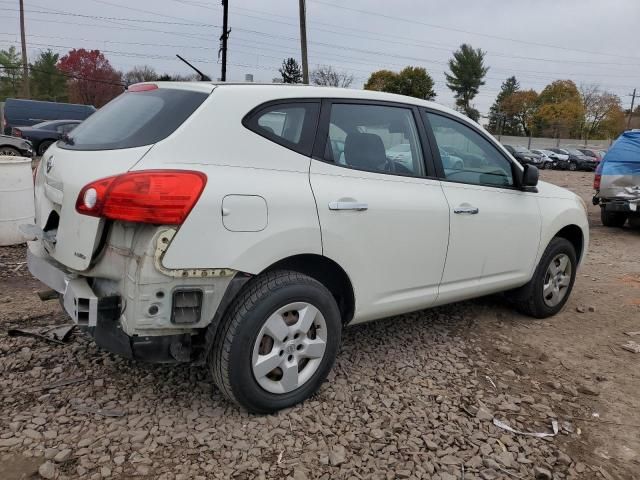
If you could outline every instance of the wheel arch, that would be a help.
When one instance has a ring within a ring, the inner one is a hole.
[[[352,283],[348,275],[340,265],[326,256],[315,254],[300,254],[285,258],[276,262],[265,269],[262,273],[275,270],[292,270],[307,275],[323,284],[332,294],[337,304],[341,314],[343,326],[347,324],[352,320],[355,310],[355,296]]]
[[[578,264],[581,262],[584,249],[584,234],[582,230],[578,225],[574,224],[569,224],[560,229],[552,238],[563,238],[569,241],[573,246],[575,250]]]
[[[332,294],[339,308],[343,325],[347,324],[352,320],[355,310],[355,296],[353,286],[349,277],[342,267],[334,261],[324,256],[316,254],[297,254],[279,260],[262,270],[258,275],[275,270],[290,270],[305,274],[323,284]],[[223,325],[225,316],[234,301],[243,290],[248,282],[257,275],[238,272],[231,281],[224,294],[211,323],[201,333],[202,350],[193,363],[203,365],[212,349],[214,341]]]

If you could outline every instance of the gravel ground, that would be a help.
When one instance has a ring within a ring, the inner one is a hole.
[[[24,247],[0,248],[0,462],[3,478],[159,478],[164,479],[247,478],[340,478],[527,479],[576,478],[632,479],[640,469],[640,418],[638,361],[640,356],[621,349],[627,331],[640,330],[640,233],[628,229],[612,230],[601,228],[592,208],[592,251],[579,275],[574,293],[564,311],[553,318],[536,322],[513,312],[496,296],[348,328],[333,373],[317,395],[303,404],[272,416],[252,416],[224,402],[204,368],[144,365],[99,351],[90,338],[76,332],[67,345],[55,345],[31,338],[6,336],[8,327],[46,327],[67,322],[55,301],[41,303],[34,294],[42,286],[29,276],[24,265]],[[592,173],[543,172],[543,178],[589,197]],[[554,419],[560,429],[555,437],[539,438],[511,433],[492,424],[495,418],[520,431],[551,433]]]

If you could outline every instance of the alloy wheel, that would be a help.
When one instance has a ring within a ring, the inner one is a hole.
[[[546,305],[550,307],[556,307],[564,298],[568,291],[572,276],[572,265],[569,256],[565,254],[558,254],[552,260],[549,265],[545,274],[543,289],[543,298]]]
[[[327,330],[325,318],[316,307],[306,302],[297,302],[283,306],[269,316],[263,325],[254,343],[252,355],[252,371],[255,379],[262,388],[270,393],[281,394],[290,392],[300,387],[311,378],[321,364],[327,345]]]

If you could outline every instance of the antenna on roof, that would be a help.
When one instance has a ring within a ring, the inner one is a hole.
[[[179,55],[177,53],[176,56],[177,57],[186,64],[192,69],[200,76],[200,80],[203,81],[211,81],[211,78],[202,72],[197,68],[185,59]]]

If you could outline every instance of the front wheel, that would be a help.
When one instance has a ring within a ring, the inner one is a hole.
[[[554,315],[560,311],[567,301],[574,285],[577,265],[577,261],[575,249],[569,241],[563,238],[555,237],[548,245],[537,267],[533,277],[526,285],[508,294],[518,310],[527,315],[537,318],[544,318]]]
[[[269,413],[298,404],[317,391],[327,376],[334,362],[340,343],[342,326],[340,313],[334,298],[324,285],[305,275],[290,271],[275,271],[260,275],[251,281],[235,301],[215,341],[209,361],[215,384],[228,399],[254,413]]]
[[[8,146],[3,146],[1,147],[0,148],[0,155],[7,156],[20,156],[20,152],[16,149],[12,147]]]
[[[573,162],[572,161],[569,165],[569,170],[572,171],[576,171],[577,169],[577,164]]]

